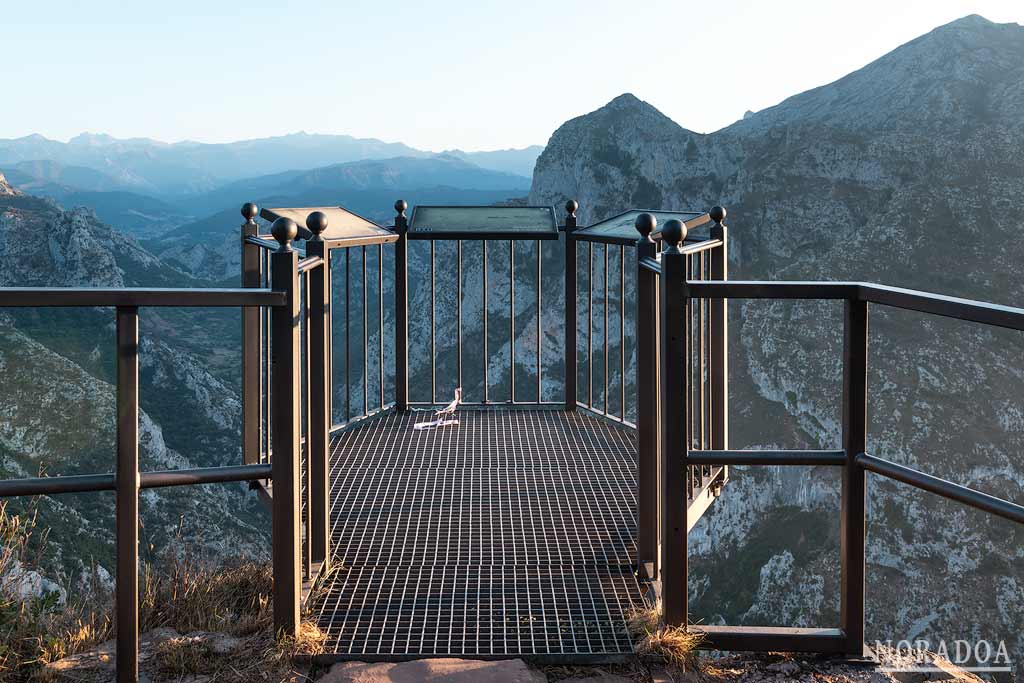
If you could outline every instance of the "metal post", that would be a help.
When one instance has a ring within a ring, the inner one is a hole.
[[[658,429],[657,359],[658,351],[656,331],[656,297],[657,275],[639,264],[645,258],[655,259],[657,246],[650,236],[657,224],[654,215],[643,213],[636,219],[635,226],[640,235],[636,248],[637,264],[635,329],[636,351],[636,367],[638,467],[638,569],[651,579],[658,577],[658,479],[657,475]]]
[[[310,523],[308,532],[311,562],[321,563],[321,573],[328,571],[330,558],[329,539],[329,434],[331,423],[331,396],[329,332],[331,327],[330,251],[321,235],[328,225],[327,215],[319,211],[310,213],[305,223],[314,236],[306,244],[306,256],[321,256],[325,263],[309,273],[310,320],[307,332],[309,343],[308,357],[309,425],[308,439],[309,445],[308,474]]]
[[[405,411],[408,407],[408,307],[407,294],[408,276],[407,271],[408,267],[407,258],[408,240],[407,236],[408,224],[405,212],[408,206],[406,200],[397,200],[394,206],[397,213],[395,220],[395,232],[400,236],[395,245],[395,361],[396,365],[395,380],[395,402],[397,411]]]
[[[262,311],[258,308],[248,307],[242,309],[242,414],[243,418],[242,447],[243,463],[256,465],[260,460],[260,318]],[[247,237],[258,235],[258,227],[254,219],[258,212],[258,207],[252,203],[246,203],[241,209],[241,214],[247,220],[241,226],[241,286],[245,288],[260,288],[260,247],[247,242]]]
[[[661,395],[661,479],[662,512],[661,523],[661,544],[662,618],[667,625],[686,627],[687,623],[688,602],[687,589],[688,564],[687,523],[687,453],[690,443],[689,405],[692,399],[687,353],[689,335],[690,302],[686,278],[686,256],[679,251],[687,230],[679,220],[669,220],[662,231],[665,248],[661,258],[661,337],[660,346],[662,374]]]
[[[118,307],[116,313],[117,355],[117,422],[116,529],[116,657],[117,679],[120,683],[138,682],[138,515],[139,470],[138,461],[138,413],[139,391],[138,364],[138,307]]]
[[[565,319],[564,324],[564,370],[565,404],[566,410],[575,411],[577,402],[577,254],[576,243],[573,233],[577,226],[576,212],[578,208],[578,202],[570,200],[566,203],[565,234],[564,302]]]
[[[843,470],[841,496],[841,623],[846,639],[846,653],[853,655],[862,655],[864,644],[865,574],[865,471],[856,461],[857,456],[866,451],[867,413],[868,321],[868,303],[864,301],[850,299],[845,302],[844,315],[844,353],[843,446],[847,460]]]
[[[709,303],[711,407],[710,448],[714,450],[728,450],[728,322],[727,299],[711,299]],[[710,238],[722,240],[722,245],[712,250],[710,266],[710,276],[711,280],[724,281],[728,279],[727,228],[723,222],[727,212],[723,207],[716,206],[708,213],[715,222],[710,231]]]
[[[291,219],[279,218],[273,223],[272,232],[280,247],[271,256],[271,285],[274,290],[286,292],[287,305],[273,308],[271,317],[272,375],[271,380],[273,511],[272,521],[274,594],[273,601],[275,633],[279,636],[295,636],[298,628],[301,579],[300,550],[301,541],[300,526],[300,378],[299,359],[301,303],[298,290],[297,255],[289,244],[297,236],[297,225]]]

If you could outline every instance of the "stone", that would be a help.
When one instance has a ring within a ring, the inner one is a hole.
[[[450,658],[438,658],[396,663],[343,662],[333,665],[325,675],[318,679],[318,683],[545,683],[546,676],[531,669],[521,659],[490,661],[485,661]]]
[[[96,683],[114,680],[116,660],[116,640],[109,640],[88,650],[47,664],[43,669],[43,680],[62,681],[88,681]],[[140,666],[153,657],[158,646],[162,643],[180,636],[178,632],[171,628],[157,628],[141,634],[139,638],[139,656]]]

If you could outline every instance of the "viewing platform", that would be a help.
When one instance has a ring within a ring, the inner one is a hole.
[[[1022,524],[1024,507],[868,453],[868,306],[891,307],[1024,331],[1024,309],[861,282],[766,282],[729,280],[726,212],[629,211],[587,228],[576,225],[576,202],[568,201],[561,225],[552,207],[417,207],[411,221],[399,200],[393,226],[382,226],[339,207],[259,209],[246,203],[240,235],[242,287],[227,289],[0,289],[0,307],[111,307],[116,321],[117,472],[0,480],[0,497],[114,490],[116,497],[116,606],[118,679],[138,680],[139,494],[147,488],[245,481],[257,490],[271,512],[274,628],[279,636],[297,635],[305,617],[328,634],[326,660],[396,660],[438,656],[533,659],[567,664],[622,659],[634,651],[626,617],[633,608],[656,609],[664,626],[699,631],[702,649],[823,653],[855,659],[865,657],[865,576],[867,475],[886,477]],[[720,496],[728,496],[730,466],[832,467],[840,472],[839,623],[808,627],[691,625],[688,601],[688,533]],[[842,306],[842,439],[827,450],[731,450],[728,441],[728,303],[730,299],[829,300]],[[142,307],[241,307],[242,465],[155,472],[139,472],[139,312]]]
[[[430,419],[430,411],[391,412],[335,434],[331,450],[331,537],[335,566],[311,607],[316,623],[328,634],[328,653],[361,659],[441,655],[464,656],[601,659],[633,652],[626,621],[630,609],[645,607],[643,596],[652,590],[645,576],[638,576],[636,538],[637,448],[635,430],[584,413],[559,410],[460,410],[458,426],[415,431],[414,423]],[[706,506],[713,498],[710,475],[690,502]]]

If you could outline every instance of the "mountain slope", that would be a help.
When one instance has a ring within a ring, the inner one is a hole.
[[[115,375],[112,310],[95,308],[9,309],[0,314],[0,476],[33,474],[42,468],[50,474],[113,471],[113,383]],[[140,314],[140,357],[143,466],[164,468],[238,463],[240,456],[240,406],[237,394],[237,312],[144,308]],[[21,194],[0,180],[0,286],[194,286],[198,283],[146,251],[135,240],[104,225],[88,210],[65,211],[51,201]],[[265,553],[268,528],[263,511],[243,486],[146,493],[144,504],[148,543],[159,547],[171,542],[182,516],[184,525],[205,542],[204,552],[214,554]],[[54,563],[72,573],[91,557],[108,567],[111,557],[110,498],[100,493],[44,502],[42,523],[53,527]],[[95,534],[75,532],[78,526]]]
[[[586,222],[635,205],[703,209],[720,202],[729,209],[731,274],[734,279],[864,279],[1004,303],[1018,303],[1024,295],[1024,209],[1019,200],[1024,192],[1024,29],[972,16],[938,28],[834,83],[803,93],[710,135],[694,135],[632,96],[621,96],[601,109],[562,125],[537,162],[530,202],[556,204],[577,196]],[[873,453],[1020,502],[1024,488],[1024,421],[1018,408],[1024,387],[1019,361],[1024,345],[1021,335],[876,307],[872,309],[869,448]],[[1024,602],[1023,530],[927,494],[872,477],[869,487],[868,638],[1002,638],[1019,655],[1024,652],[1024,616],[1017,607]],[[693,533],[693,618],[712,622],[829,626],[838,619],[838,482],[833,472],[739,467],[727,491]],[[734,302],[730,345],[731,443],[733,447],[836,448],[840,441],[842,309],[833,303]]]

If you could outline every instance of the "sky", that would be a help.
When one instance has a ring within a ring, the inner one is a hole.
[[[495,149],[545,143],[560,123],[598,108],[623,92],[633,92],[688,129],[708,133],[802,91],[837,79],[935,27],[975,12],[995,22],[1024,23],[1024,0],[712,0],[446,1],[391,2],[344,0],[308,2],[246,0],[113,1],[11,0],[0,14],[4,100],[0,107],[0,139],[37,133],[63,141],[83,131],[174,141],[222,142],[298,132],[345,134],[403,142],[422,149]]]

